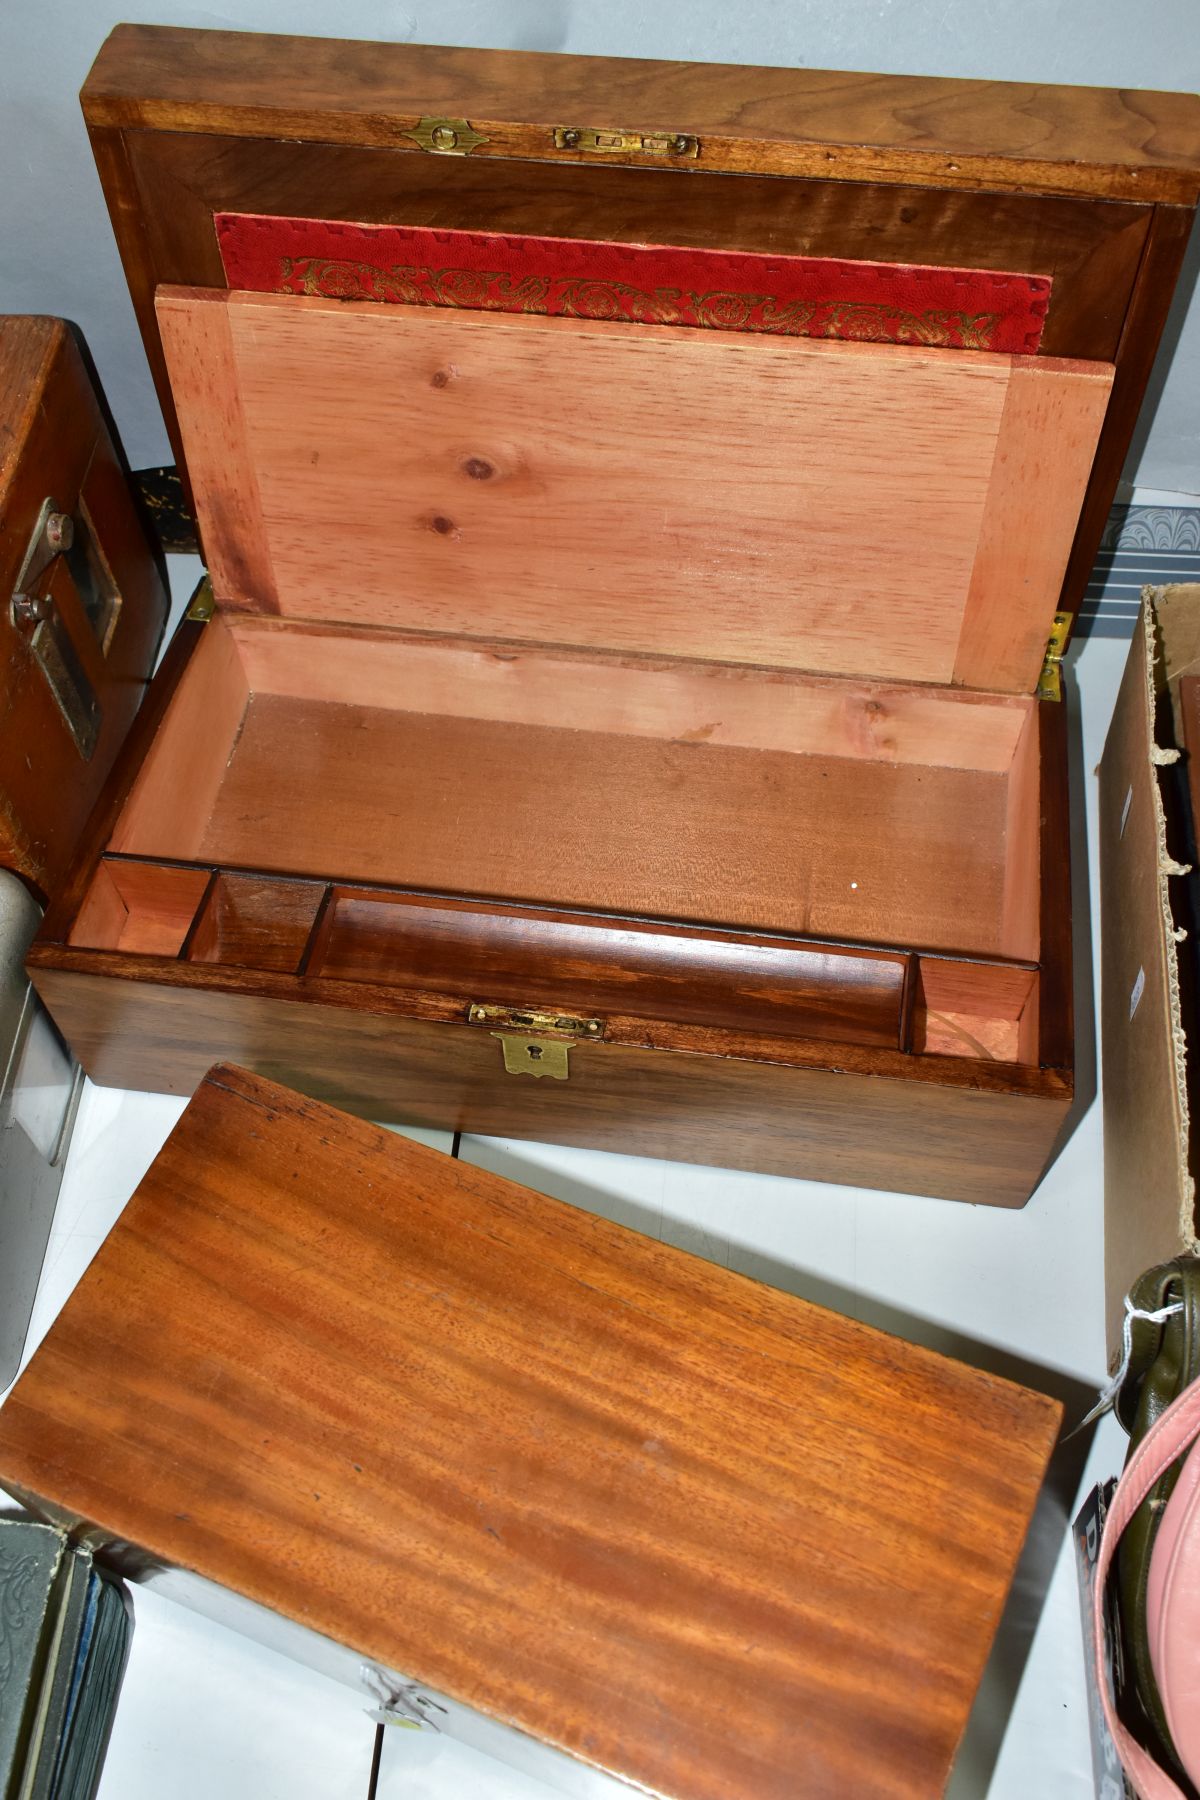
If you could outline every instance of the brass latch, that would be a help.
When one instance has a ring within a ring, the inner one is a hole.
[[[571,1042],[583,1039],[597,1040],[603,1036],[603,1020],[530,1009],[471,1003],[467,1020],[473,1024],[503,1026],[489,1034],[501,1041],[505,1070],[510,1073],[565,1080],[569,1077],[568,1053]]]
[[[692,159],[698,158],[700,151],[699,139],[693,134],[669,132],[644,133],[636,131],[574,127],[557,127],[554,131],[554,148],[594,153],[640,153]]]
[[[1059,702],[1062,698],[1061,667],[1073,620],[1073,614],[1060,612],[1055,614],[1053,624],[1036,690],[1038,698]]]
[[[401,136],[415,140],[423,150],[444,154],[468,155],[479,146],[488,142],[488,137],[478,132],[463,118],[426,117],[421,118],[415,127],[401,132]]]

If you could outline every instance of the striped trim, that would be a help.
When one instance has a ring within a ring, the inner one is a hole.
[[[1121,505],[1113,507],[1080,612],[1077,631],[1083,635],[1130,637],[1138,615],[1142,586],[1200,582],[1200,506],[1177,507]]]

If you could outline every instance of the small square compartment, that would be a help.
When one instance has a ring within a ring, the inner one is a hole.
[[[293,973],[298,971],[326,890],[325,884],[223,872],[213,879],[185,955],[188,961]]]
[[[211,877],[205,867],[185,867],[145,860],[108,857],[99,866],[67,940],[73,946],[170,957],[178,957]]]
[[[1037,967],[1015,963],[991,963],[920,957],[913,1013],[913,1049],[919,1053],[1013,1063],[1036,1063],[1038,1041],[1039,987]]]

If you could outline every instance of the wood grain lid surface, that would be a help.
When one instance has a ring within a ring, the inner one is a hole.
[[[652,1792],[689,1800],[940,1795],[972,1700],[1058,1424],[1052,1401],[889,1337],[233,1070],[214,1068],[0,1413],[0,1476],[170,1563],[195,1571],[410,1677]]]
[[[1200,181],[1200,98],[1187,94],[836,71],[688,63],[309,38],[122,24],[107,39],[82,91],[85,114],[92,127],[219,134],[249,141],[263,138],[417,150],[422,119],[469,120],[472,157],[586,158],[589,151],[556,145],[555,129],[618,130],[628,149],[608,148],[605,161],[663,165],[662,134],[692,134],[701,140],[695,166],[720,171],[1076,193],[1137,200],[1194,203]]]

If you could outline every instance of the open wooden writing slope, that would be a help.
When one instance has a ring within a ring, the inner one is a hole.
[[[280,40],[267,95],[249,74],[243,39],[122,28],[104,52],[84,94],[142,322],[185,458],[212,580],[209,602],[181,634],[32,957],[34,977],[87,1068],[98,1080],[190,1092],[213,1057],[229,1056],[368,1114],[1014,1205],[1029,1196],[1061,1130],[1073,1093],[1066,753],[1062,709],[1033,696],[1055,688],[1079,539],[1147,371],[1174,265],[1145,306],[1127,253],[1195,201],[1183,100],[1139,96],[1164,114],[1153,151],[1132,152],[1128,109],[1054,89],[1056,126],[1035,168],[1011,137],[1031,100],[996,88],[975,129],[997,132],[988,231],[949,143],[935,207],[928,142],[896,142],[901,92],[957,103],[959,84],[886,83],[890,126],[827,181],[777,155],[767,97],[777,79],[783,115],[831,78],[759,74],[760,177],[715,126],[722,72],[674,72],[625,71],[641,148],[569,125],[582,66],[568,59],[383,51],[394,94],[429,83],[422,118],[397,118],[383,147],[373,55]],[[983,349],[992,314],[793,302],[744,295],[718,317],[771,329],[715,329],[663,323],[666,288],[523,286],[515,270],[614,254],[628,275],[653,257],[722,257],[725,280],[862,282],[1026,296],[1029,354]],[[402,232],[440,265],[411,270],[387,232]],[[359,262],[297,253],[352,236]],[[670,97],[687,104],[675,138],[656,139]],[[539,118],[562,102],[548,137],[498,118]]]

